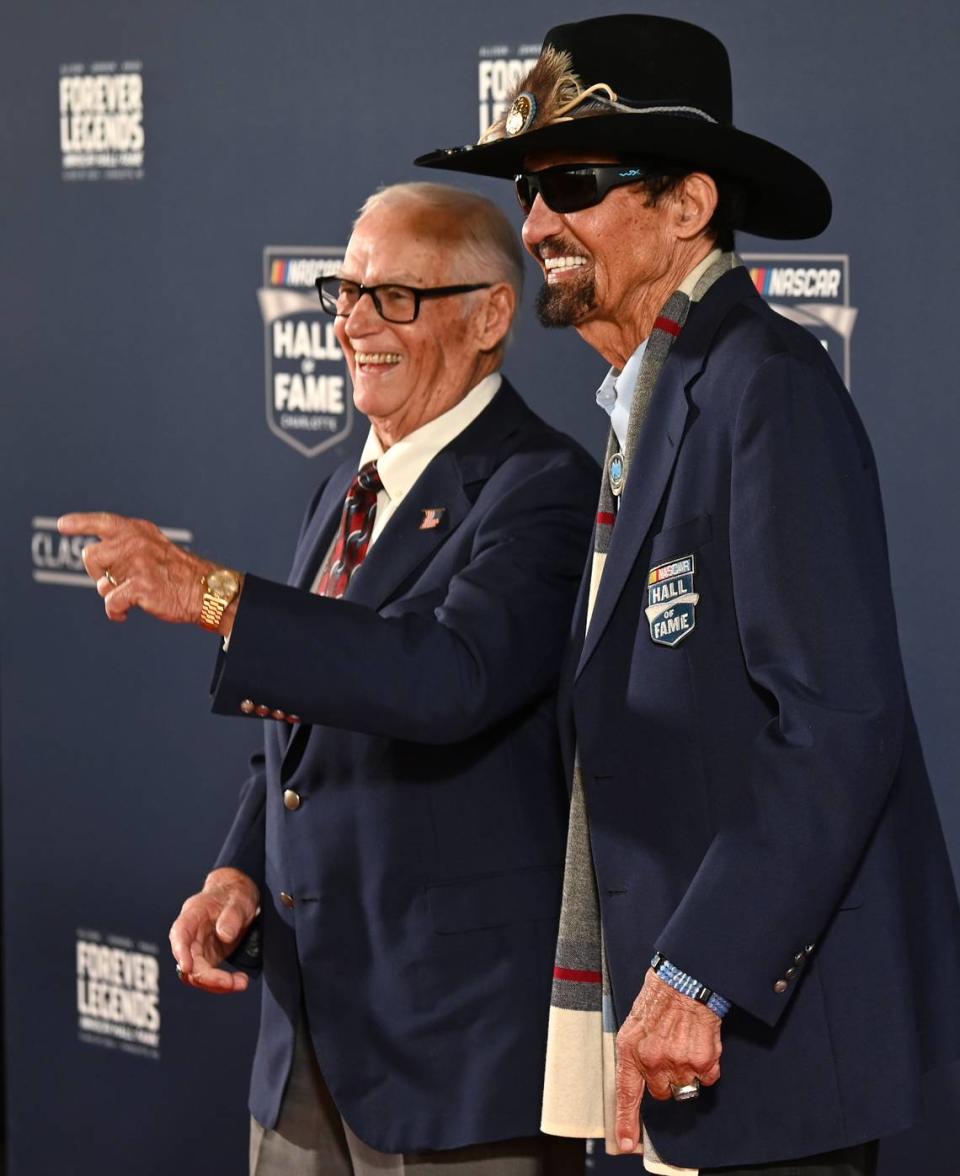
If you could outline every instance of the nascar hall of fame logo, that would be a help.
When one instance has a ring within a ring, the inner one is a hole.
[[[819,339],[850,389],[850,342],[858,311],[849,304],[849,256],[845,254],[826,255],[749,253],[742,256],[755,286],[773,308],[785,317],[810,329]]]
[[[478,137],[507,109],[507,99],[517,84],[529,71],[537,61],[540,51],[540,43],[534,44],[484,46],[479,49],[478,80],[479,124]]]
[[[650,569],[648,576],[648,605],[645,610],[649,625],[651,638],[655,643],[667,646],[675,646],[696,628],[696,606],[699,601],[699,595],[694,589],[695,558],[693,554],[675,558]]]
[[[341,271],[345,247],[268,246],[263,253],[263,287],[257,291],[265,329],[266,418],[271,431],[306,457],[314,457],[347,436],[352,428],[353,406],[345,360],[335,335],[333,319],[321,309],[315,286],[316,278]]]
[[[88,929],[77,929],[75,947],[78,1036],[83,1043],[119,1050],[152,1058],[160,1057],[159,965],[157,945]]]
[[[88,576],[84,567],[82,555],[85,546],[98,540],[96,536],[65,536],[58,533],[56,517],[36,516],[32,520],[31,551],[33,580],[39,584],[68,586],[95,587],[94,581]],[[193,542],[193,532],[177,528],[161,527],[162,532],[172,541],[185,548],[189,549]]]
[[[72,63],[60,65],[59,90],[59,106],[62,176],[64,180],[138,180],[144,177],[144,155],[145,151],[143,70],[141,61],[102,61],[89,64]]]

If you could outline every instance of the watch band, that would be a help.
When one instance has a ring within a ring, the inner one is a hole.
[[[721,1019],[730,1011],[731,1003],[723,997],[678,968],[663,956],[661,952],[656,952],[652,958],[650,966],[654,973],[669,986],[680,992],[705,1005]]]
[[[230,601],[209,592],[205,587],[200,616],[200,622],[203,627],[212,631],[218,631],[224,613]]]

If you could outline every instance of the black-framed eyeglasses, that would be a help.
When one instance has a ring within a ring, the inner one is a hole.
[[[561,165],[534,172],[522,172],[515,177],[518,200],[525,216],[529,214],[538,193],[548,208],[557,213],[568,213],[582,210],[599,204],[613,188],[639,182],[649,177],[667,174],[662,167],[622,163],[598,165],[582,164]]]
[[[438,298],[467,293],[492,287],[493,283],[478,283],[422,288],[390,283],[369,286],[336,276],[316,278],[316,284],[323,310],[334,316],[345,316],[350,314],[363,295],[369,294],[378,313],[385,321],[402,324],[413,322],[418,317],[421,300]]]

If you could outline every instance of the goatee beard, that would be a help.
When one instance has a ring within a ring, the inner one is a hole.
[[[566,279],[562,284],[552,285],[546,281],[537,294],[535,305],[537,317],[542,326],[549,328],[574,326],[596,307],[596,292],[593,278],[585,278],[581,281]]]

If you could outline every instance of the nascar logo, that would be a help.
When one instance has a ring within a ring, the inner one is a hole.
[[[850,385],[850,342],[858,311],[849,304],[849,255],[771,254],[743,254],[743,260],[758,291],[778,313],[810,329],[830,355],[849,389]]]
[[[834,300],[839,296],[842,273],[840,267],[759,267],[750,269],[750,275],[758,291],[766,297],[824,298]]]

